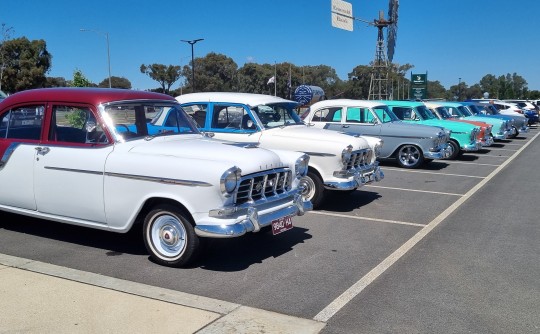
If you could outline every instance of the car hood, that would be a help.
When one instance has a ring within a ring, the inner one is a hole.
[[[445,120],[424,120],[419,122],[421,122],[421,124],[428,125],[433,125],[446,128],[446,129],[450,130],[455,133],[464,132],[471,132],[476,126],[468,123],[451,121]]]
[[[395,122],[382,123],[384,131],[394,134],[395,133],[404,135],[413,134],[417,135],[422,134],[423,136],[436,137],[440,132],[444,132],[442,126],[419,124],[413,123],[413,124],[401,121],[393,121]]]
[[[141,140],[130,142],[131,146],[128,153],[152,156],[165,156],[182,158],[192,160],[194,164],[203,161],[212,161],[227,162],[232,166],[236,165],[242,169],[244,173],[250,173],[268,169],[284,167],[279,155],[273,151],[257,147],[253,144],[239,143],[223,141],[209,138],[202,138],[199,136],[177,136],[161,137],[155,138],[149,141]]]
[[[305,125],[293,125],[280,128],[265,129],[260,137],[260,142],[262,147],[274,149],[283,149],[306,153],[312,156],[325,155],[340,156],[343,150],[350,146],[355,150],[367,149],[371,148],[367,140],[360,136],[347,134],[325,129],[316,128]]]

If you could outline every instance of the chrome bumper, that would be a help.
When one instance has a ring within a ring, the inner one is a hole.
[[[508,138],[511,135],[510,130],[507,130],[502,133],[493,134],[493,138],[496,140],[504,140]]]
[[[424,158],[429,159],[445,159],[449,157],[450,155],[449,146],[450,145],[446,144],[445,145],[440,151],[436,152],[428,151],[424,152]]]
[[[481,149],[482,147],[482,143],[480,142],[476,142],[473,144],[467,144],[461,147],[461,150],[469,152],[472,151],[477,151]]]
[[[195,225],[195,233],[200,237],[223,238],[229,238],[242,236],[248,232],[258,232],[262,227],[269,226],[274,220],[288,216],[300,216],[313,209],[312,202],[303,200],[300,192],[294,195],[294,199],[292,204],[281,209],[264,214],[259,215],[257,208],[252,206],[247,208],[247,213],[245,218],[236,223],[228,225]]]
[[[352,180],[335,182],[329,181],[325,181],[324,184],[325,188],[331,190],[352,190],[362,186],[373,182],[377,182],[384,179],[384,174],[378,165],[378,162],[375,162],[373,167],[368,169],[358,169],[354,174]]]
[[[518,132],[523,133],[528,133],[530,129],[529,128],[528,126],[524,126],[518,130],[520,131]]]
[[[483,139],[481,143],[482,147],[487,147],[493,145],[493,137],[488,136],[488,137]]]

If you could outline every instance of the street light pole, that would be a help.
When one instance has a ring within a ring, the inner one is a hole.
[[[461,86],[461,78],[457,78],[459,79],[458,86],[458,101],[460,100]]]
[[[110,56],[110,52],[109,33],[107,32],[102,32],[97,30],[87,29],[81,29],[79,30],[83,32],[87,31],[94,32],[100,34],[104,34],[106,38],[107,48],[107,52],[108,72],[108,76],[109,88],[112,88],[111,77],[111,73]]]
[[[192,61],[192,92],[196,91],[195,90],[195,72],[194,53],[194,44],[195,44],[200,41],[202,41],[205,39],[197,39],[193,40],[182,40],[180,41],[185,42],[191,45]]]

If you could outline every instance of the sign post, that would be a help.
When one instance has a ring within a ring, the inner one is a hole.
[[[427,72],[424,74],[412,74],[411,72],[411,77],[410,94],[414,99],[423,100],[427,98]]]

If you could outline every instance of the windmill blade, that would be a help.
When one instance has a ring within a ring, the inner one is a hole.
[[[391,63],[394,55],[397,36],[398,11],[399,4],[399,0],[389,0],[389,7],[388,16],[390,24],[387,28],[387,53],[388,59]]]

